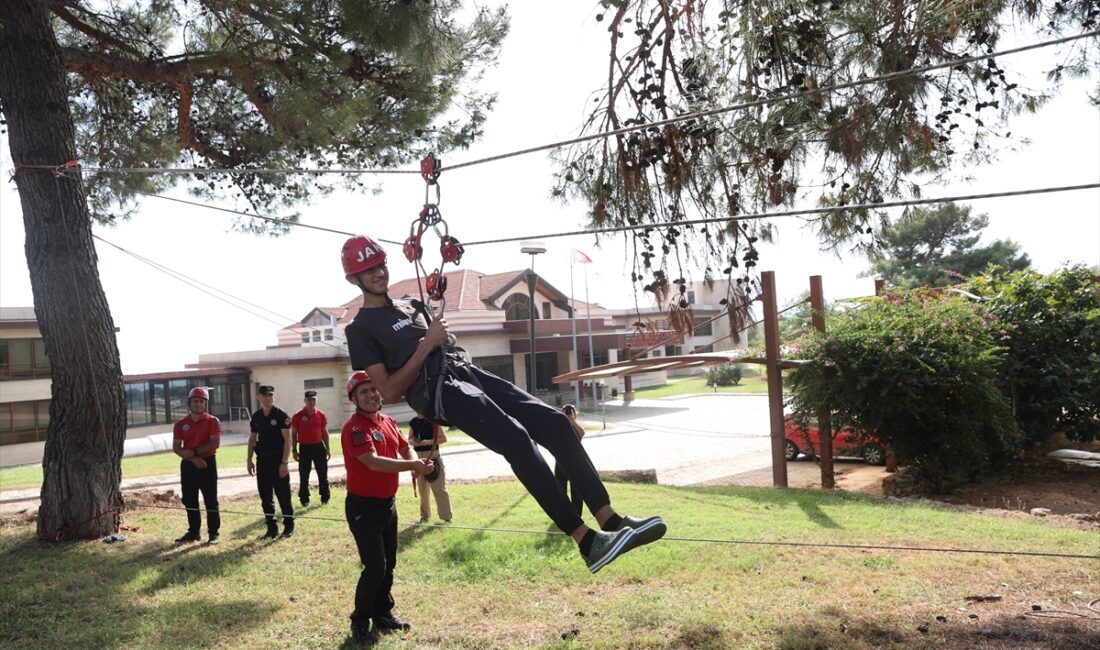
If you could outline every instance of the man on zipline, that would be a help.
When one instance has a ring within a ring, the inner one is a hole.
[[[505,457],[519,480],[558,527],[575,539],[590,571],[594,573],[626,551],[662,538],[667,528],[660,517],[639,518],[619,516],[610,505],[610,497],[566,416],[508,382],[467,362],[447,345],[450,336],[445,318],[430,320],[424,307],[407,300],[393,300],[388,296],[389,276],[384,249],[366,235],[350,238],[341,250],[346,280],[362,289],[364,305],[345,330],[353,370],[365,370],[388,404],[404,398],[411,408],[435,421],[458,427],[487,448]],[[602,531],[589,530],[572,506],[535,444],[546,447],[576,486]]]

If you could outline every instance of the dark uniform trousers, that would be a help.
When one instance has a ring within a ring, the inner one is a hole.
[[[581,514],[583,506],[583,500],[576,486],[575,482],[570,485],[569,479],[560,463],[555,463],[554,476],[563,491],[567,491],[567,486],[569,489],[570,499],[571,503],[578,515]]]
[[[263,511],[266,515],[267,529],[272,530],[277,529],[277,521],[274,514],[273,493],[278,499],[281,512],[283,516],[284,529],[293,531],[295,526],[291,498],[289,475],[285,478],[279,478],[279,471],[282,460],[281,454],[259,454],[256,460],[256,472],[257,484]]]
[[[319,493],[322,502],[328,502],[330,494],[327,478],[327,463],[325,446],[322,442],[314,444],[299,444],[299,464],[300,486],[298,496],[303,503],[308,502],[310,498],[309,480],[312,466],[317,472]]]
[[[506,458],[516,476],[560,530],[568,534],[584,523],[537,448],[536,443],[547,449],[571,481],[592,513],[610,503],[609,495],[567,416],[508,382],[475,366],[464,365],[451,368],[442,389],[442,400],[446,421],[462,430],[484,446]]]
[[[199,510],[199,493],[201,492],[207,515],[208,534],[214,536],[218,534],[220,527],[220,515],[217,494],[217,482],[218,478],[215,455],[204,459],[207,466],[201,469],[188,459],[181,460],[181,484],[182,502],[187,509],[188,527],[188,534],[198,536],[201,526],[201,514]]]
[[[388,616],[395,604],[391,592],[397,553],[397,535],[398,519],[394,498],[384,499],[364,497],[348,493],[345,502],[345,513],[349,528],[354,537],[363,568],[357,584],[355,595],[355,609],[350,618],[353,622],[368,626],[370,618]]]

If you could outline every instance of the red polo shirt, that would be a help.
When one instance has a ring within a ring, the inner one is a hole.
[[[221,435],[220,422],[217,417],[204,412],[198,421],[194,421],[189,414],[174,423],[173,438],[177,440],[182,440],[184,449],[196,449],[209,443],[212,437]],[[201,455],[205,458],[213,457],[216,453],[216,449]]]
[[[318,444],[322,442],[327,429],[327,417],[324,412],[316,408],[311,416],[304,407],[292,416],[292,428],[297,431],[299,444]]]
[[[372,471],[356,457],[371,450],[379,457],[397,459],[401,451],[408,448],[408,443],[401,435],[394,420],[385,414],[375,413],[376,419],[372,420],[357,410],[345,424],[342,431],[341,440],[347,475],[347,489],[350,493],[364,497],[387,499],[395,496],[399,483],[398,473]]]

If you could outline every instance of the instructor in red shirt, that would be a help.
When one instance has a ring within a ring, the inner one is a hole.
[[[316,469],[320,499],[323,506],[329,502],[330,494],[327,478],[327,463],[331,456],[327,417],[323,411],[316,408],[317,400],[317,391],[307,390],[304,394],[304,407],[292,416],[291,430],[294,460],[299,462],[299,472],[300,478],[299,497],[301,505],[305,507],[309,505],[310,499],[309,479],[312,467]]]
[[[192,389],[188,396],[189,414],[175,423],[173,431],[173,451],[182,459],[180,464],[182,501],[187,509],[188,531],[175,542],[180,543],[200,541],[201,515],[199,511],[199,493],[201,492],[207,514],[208,544],[215,545],[219,540],[220,516],[217,495],[217,484],[216,451],[220,444],[220,420],[206,411],[209,395],[207,388],[198,387]]]
[[[371,623],[375,631],[408,630],[411,626],[395,617],[392,612],[395,603],[391,593],[397,554],[397,536],[398,518],[394,499],[398,486],[398,472],[406,471],[422,474],[432,471],[432,461],[414,459],[410,448],[393,419],[379,412],[382,402],[381,395],[366,372],[359,371],[350,376],[346,386],[349,400],[355,405],[355,411],[342,428],[341,440],[347,475],[346,519],[355,540],[363,567],[355,592],[355,608],[350,617],[353,640],[360,642],[370,641]]]

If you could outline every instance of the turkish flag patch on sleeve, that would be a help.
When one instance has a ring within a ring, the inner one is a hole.
[[[351,438],[353,446],[356,447],[367,445],[369,441],[369,437],[366,432],[358,430],[353,430],[351,433]]]

